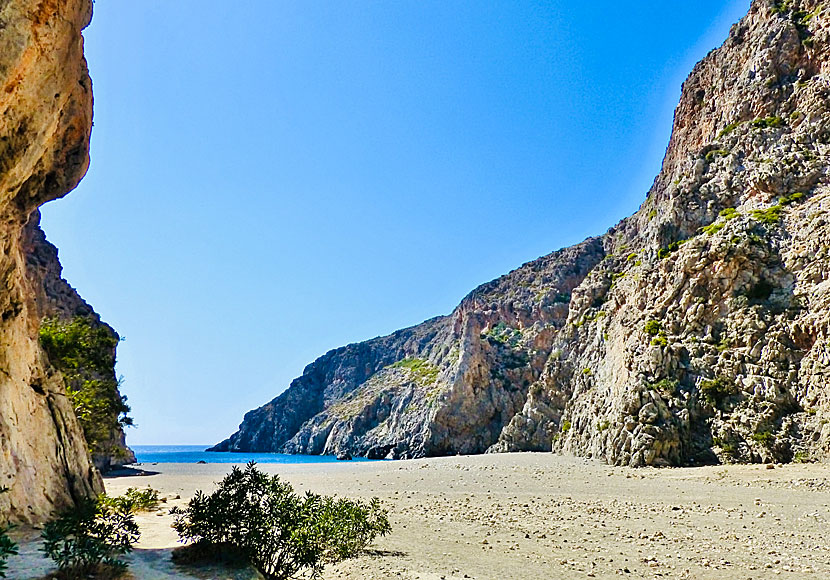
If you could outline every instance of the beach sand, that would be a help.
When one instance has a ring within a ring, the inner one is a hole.
[[[370,553],[325,569],[324,579],[494,579],[661,578],[736,580],[830,578],[830,464],[805,464],[778,466],[719,466],[677,469],[633,469],[607,466],[594,461],[537,453],[527,453],[382,462],[290,465],[260,464],[261,470],[278,474],[298,489],[358,498],[379,497],[389,510],[393,533],[375,542]],[[197,570],[178,567],[170,563],[170,552],[178,545],[168,508],[185,504],[198,488],[209,492],[230,468],[228,464],[145,464],[138,467],[159,473],[106,479],[107,493],[121,494],[129,487],[154,487],[168,501],[157,511],[137,515],[143,535],[130,559],[132,577],[139,580],[207,578],[239,580],[258,577],[250,571]],[[53,568],[37,553],[36,530],[22,530],[23,557],[13,558],[10,578],[42,578]]]

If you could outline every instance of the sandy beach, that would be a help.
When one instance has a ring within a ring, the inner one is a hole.
[[[693,579],[830,578],[830,464],[805,464],[776,466],[720,466],[680,469],[635,469],[612,467],[593,461],[537,453],[459,457],[388,462],[289,465],[261,464],[260,469],[284,477],[299,490],[361,498],[380,497],[389,510],[393,533],[377,541],[370,553],[325,569],[324,579],[474,579],[667,578]],[[110,478],[105,482],[109,494],[121,494],[129,487],[154,487],[166,500],[161,510],[137,515],[143,535],[131,558],[131,577],[139,580],[202,578],[242,579],[259,577],[249,570],[187,569],[171,564],[170,553],[178,545],[168,508],[185,504],[197,489],[210,490],[231,467],[226,464],[159,464],[137,466],[157,474]],[[42,579],[53,567],[37,553],[36,530],[22,530],[22,558],[13,558],[9,578]]]

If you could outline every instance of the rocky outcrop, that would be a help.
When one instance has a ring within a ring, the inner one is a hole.
[[[104,489],[98,471],[94,468],[73,408],[67,399],[62,377],[51,367],[37,339],[41,316],[78,309],[92,312],[68,286],[61,286],[57,259],[37,228],[36,208],[47,201],[63,196],[77,185],[87,168],[92,111],[91,84],[83,54],[82,29],[90,22],[92,4],[89,0],[7,0],[0,3],[0,223],[0,465],[0,485],[10,490],[0,495],[0,513],[16,521],[40,521],[58,509]]]
[[[121,339],[114,329],[102,321],[94,310],[62,276],[62,267],[58,259],[58,249],[48,241],[40,225],[40,212],[36,209],[30,216],[23,233],[23,246],[26,257],[27,274],[33,291],[39,319],[57,319],[65,323],[81,318],[96,328],[102,328],[114,345]],[[95,467],[103,472],[119,466],[135,463],[135,454],[126,444],[126,435],[116,412],[107,429],[108,435],[94,445],[87,439]],[[107,361],[102,374],[86,372],[86,380],[106,381],[110,384],[118,384],[115,368],[116,349],[112,348],[104,355]],[[49,360],[50,365],[61,371],[58,361]]]
[[[830,7],[814,0],[754,0],[747,16],[733,27],[726,42],[697,65],[684,85],[663,167],[640,210],[599,237],[534,261],[470,294],[452,314],[390,336],[332,351],[308,367],[284,394],[246,416],[239,431],[214,449],[333,453],[344,450],[377,458],[527,450],[546,450],[599,458],[618,465],[672,465],[726,462],[825,460],[830,456],[830,392],[825,379],[830,368],[830,189],[827,175],[830,146]]]

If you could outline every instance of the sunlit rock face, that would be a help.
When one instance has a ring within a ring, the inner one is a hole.
[[[62,377],[51,368],[38,340],[39,321],[45,316],[82,314],[98,318],[62,278],[56,252],[39,231],[37,207],[74,189],[87,170],[89,139],[92,120],[92,91],[84,57],[81,31],[90,21],[92,4],[89,0],[0,0],[0,221],[0,456],[0,485],[10,490],[0,495],[0,513],[15,521],[36,522],[79,499],[104,490],[99,472],[94,467],[77,420],[66,395]]]
[[[334,350],[312,363],[288,390],[266,405],[247,414],[238,432],[217,446],[216,450],[254,450],[320,454],[346,450],[359,455],[394,458],[506,451],[540,450],[594,457],[618,465],[683,465],[716,462],[827,460],[830,449],[830,333],[830,192],[826,164],[830,151],[830,12],[814,0],[754,1],[746,18],[734,25],[726,42],[701,61],[685,82],[664,164],[640,210],[601,236],[527,264],[473,291],[452,314],[388,336]]]

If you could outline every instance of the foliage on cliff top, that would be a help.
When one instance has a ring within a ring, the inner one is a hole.
[[[386,512],[376,498],[368,502],[322,496],[308,492],[303,496],[297,495],[291,485],[258,470],[252,461],[243,470],[235,466],[211,495],[198,491],[185,509],[174,508],[173,513],[177,516],[173,526],[183,541],[209,548],[201,551],[219,558],[227,549],[249,561],[269,580],[286,580],[304,572],[317,577],[325,564],[356,556],[379,535],[384,536],[391,531]]]
[[[43,319],[39,333],[40,342],[49,357],[50,363],[63,374],[68,395],[84,432],[90,451],[100,453],[102,444],[112,439],[113,433],[117,428],[132,424],[132,419],[126,415],[130,409],[126,402],[126,397],[121,396],[118,389],[120,383],[115,376],[115,349],[119,340],[110,329],[91,318],[78,316],[69,320],[51,318]]]

